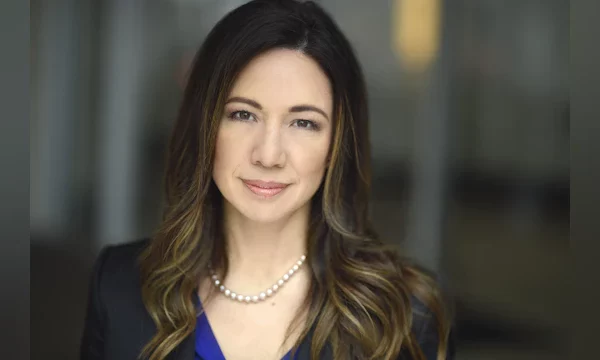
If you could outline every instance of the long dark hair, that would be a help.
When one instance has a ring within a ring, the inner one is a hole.
[[[447,313],[433,279],[401,259],[398,252],[382,243],[376,236],[369,221],[370,159],[367,98],[362,72],[350,44],[328,14],[315,3],[289,0],[254,0],[230,12],[212,29],[197,54],[191,70],[177,119],[170,139],[166,172],[166,206],[162,223],[140,260],[143,301],[158,330],[140,355],[155,360],[162,360],[194,330],[197,316],[192,299],[200,279],[206,276],[208,263],[216,264],[227,273],[227,260],[221,228],[222,197],[212,179],[216,136],[226,100],[234,80],[251,59],[271,49],[284,48],[300,51],[318,63],[329,79],[333,94],[334,123],[328,168],[322,184],[312,200],[308,253],[312,276],[310,290],[299,313],[307,314],[305,323],[294,322],[290,327],[301,326],[302,332],[298,344],[312,328],[311,353],[315,360],[327,343],[331,345],[335,359],[363,358],[393,359],[404,349],[415,359],[424,359],[411,329],[412,322],[411,297],[415,296],[425,304],[435,318],[439,334],[439,359],[444,358],[448,328]]]

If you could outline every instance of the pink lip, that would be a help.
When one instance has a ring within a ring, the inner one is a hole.
[[[284,190],[289,184],[280,183],[276,182],[269,181],[253,180],[242,180],[249,190],[250,190],[257,195],[268,198],[272,197],[278,194]]]

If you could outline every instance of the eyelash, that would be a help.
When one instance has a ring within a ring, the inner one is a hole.
[[[320,130],[320,129],[319,125],[315,122],[310,120],[302,119],[296,119],[298,120],[294,120],[294,124],[298,125],[298,122],[306,122],[311,127],[300,127],[298,128],[306,129],[312,131],[316,131]]]
[[[306,129],[310,131],[316,131],[320,130],[320,126],[315,122],[310,120],[304,119],[296,119],[298,120],[294,120],[294,125],[295,123],[297,127],[298,122],[306,122],[309,127],[300,127],[298,128],[305,129]],[[228,118],[235,121],[252,121],[249,119],[244,119],[237,117],[240,113],[244,113],[249,114],[247,115],[255,118],[253,119],[256,119],[255,115],[248,111],[242,110],[238,111],[234,111],[228,114]]]
[[[242,110],[238,111],[234,111],[230,113],[229,112],[228,118],[232,120],[242,121],[246,121],[250,119],[246,119],[236,118],[236,114],[237,115],[241,113],[247,113],[248,115],[253,117],[256,118],[253,114],[247,111]]]

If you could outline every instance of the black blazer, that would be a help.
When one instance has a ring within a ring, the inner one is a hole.
[[[137,256],[148,243],[146,239],[132,243],[105,247],[101,252],[94,266],[89,290],[87,310],[80,352],[80,360],[136,360],[142,348],[154,335],[156,328],[142,302],[139,275],[137,265]],[[417,338],[428,360],[436,360],[437,340],[436,330],[425,321],[414,321],[413,331],[417,334]],[[194,337],[192,333],[168,356],[168,360],[194,360],[195,352]],[[311,333],[302,342],[295,359],[302,360],[309,360]],[[333,359],[330,347],[325,347],[321,356],[322,360]],[[401,354],[399,359],[408,360],[411,358]],[[416,307],[423,306],[417,302]],[[452,355],[447,359],[453,359]]]

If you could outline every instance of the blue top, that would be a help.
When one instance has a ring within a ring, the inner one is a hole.
[[[216,338],[209,323],[205,313],[203,311],[197,318],[197,322],[195,332],[195,360],[226,360],[220,348]],[[281,360],[290,360],[291,356],[289,351]]]

